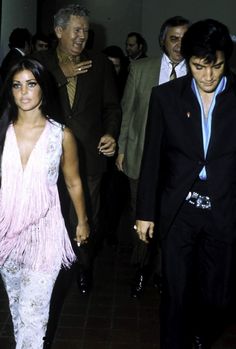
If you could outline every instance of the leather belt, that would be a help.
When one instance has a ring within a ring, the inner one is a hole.
[[[190,204],[198,208],[206,210],[210,210],[211,208],[211,202],[210,197],[202,195],[196,192],[192,191],[193,192],[189,192],[185,200]]]

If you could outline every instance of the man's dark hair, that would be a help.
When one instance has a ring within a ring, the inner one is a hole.
[[[164,42],[168,28],[172,27],[183,26],[188,26],[190,25],[190,21],[187,19],[181,16],[175,16],[166,20],[162,25],[160,29],[159,38],[159,44],[162,50],[165,52]]]
[[[31,40],[31,34],[28,29],[24,28],[15,28],[11,33],[9,39],[9,47],[10,49],[14,48],[18,48],[22,49],[25,48],[25,43],[28,43],[30,46]]]
[[[35,79],[39,85],[41,89],[42,94],[42,98],[40,108],[46,119],[47,118],[54,118],[54,116],[60,116],[60,107],[59,98],[57,94],[57,90],[55,81],[53,77],[49,71],[39,62],[33,59],[26,58],[24,57],[12,67],[8,73],[1,90],[0,99],[0,158],[2,153],[6,132],[6,131],[10,123],[14,123],[18,117],[18,108],[15,102],[12,89],[13,79],[16,74],[25,70],[29,70],[33,75]]]
[[[217,51],[221,51],[224,53],[226,65],[231,55],[233,50],[233,42],[230,36],[228,28],[223,24],[213,19],[205,19],[192,24],[188,30],[184,35],[182,40],[181,49],[181,54],[185,59],[188,64],[190,59],[190,58],[194,56],[202,58],[208,63],[216,62],[217,59],[216,54]]]
[[[128,32],[127,39],[130,37],[134,37],[132,36],[136,37],[136,41],[138,45],[138,46],[142,45],[142,53],[146,55],[148,47],[147,48],[147,43],[143,36],[140,33],[136,32],[130,32],[129,34]]]
[[[50,41],[48,36],[45,34],[41,32],[38,32],[34,34],[32,38],[32,45],[34,46],[38,40],[42,41],[49,44],[49,40]]]
[[[111,45],[111,46],[106,47],[102,52],[107,56],[114,58],[119,58],[120,60],[124,59],[125,55],[121,48],[120,47],[115,45]]]

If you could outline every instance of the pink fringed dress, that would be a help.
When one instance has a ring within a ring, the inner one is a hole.
[[[62,265],[68,268],[75,258],[62,215],[59,198],[57,185],[57,181],[62,150],[63,130],[62,125],[51,120],[46,122],[45,127],[41,135],[31,153],[25,168],[23,170],[14,128],[12,124],[8,127],[2,156],[1,173],[0,210],[0,266],[4,264],[9,255],[14,256],[15,261],[31,269],[41,271],[50,271]]]

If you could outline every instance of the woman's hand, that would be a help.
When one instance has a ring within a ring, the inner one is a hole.
[[[90,232],[90,228],[88,222],[84,222],[82,223],[78,223],[77,227],[76,228],[76,234],[75,241],[76,241],[78,246],[82,245],[83,244],[87,243],[88,237],[89,239]]]

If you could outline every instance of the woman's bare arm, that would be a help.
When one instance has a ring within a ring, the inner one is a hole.
[[[65,181],[68,191],[76,212],[78,220],[78,224],[76,230],[76,239],[78,243],[82,243],[86,241],[89,235],[89,228],[85,204],[84,194],[81,179],[79,172],[79,161],[77,151],[76,141],[71,131],[67,128],[65,128],[64,132],[63,149],[63,153],[61,161],[61,165]]]

